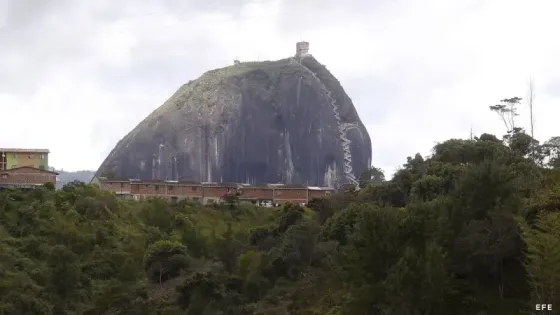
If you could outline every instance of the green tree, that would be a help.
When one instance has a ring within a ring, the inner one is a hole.
[[[186,269],[188,266],[188,258],[186,248],[179,243],[165,240],[161,240],[149,246],[146,252],[144,260],[144,268],[149,279],[154,282],[161,284],[164,282],[179,275],[180,271]]]
[[[310,267],[313,262],[314,253],[318,235],[320,230],[316,223],[312,221],[303,221],[289,227],[284,236],[281,244],[282,258],[288,267],[286,276],[293,279],[300,277],[302,272]]]
[[[433,175],[427,175],[414,182],[412,186],[411,193],[412,197],[419,200],[428,201],[437,198],[443,191],[443,181],[440,177]]]
[[[50,191],[54,191],[56,189],[55,185],[51,182],[48,182],[43,185],[45,188],[46,189]]]
[[[369,183],[377,183],[385,181],[385,176],[383,171],[379,168],[372,166],[361,174],[359,178],[360,186],[362,188],[366,187]]]
[[[50,269],[49,285],[53,291],[59,298],[54,301],[57,303],[63,303],[64,300],[76,298],[75,294],[77,289],[80,287],[81,271],[78,264],[78,257],[66,247],[62,245],[56,245],[51,250],[47,263]]]
[[[334,214],[334,210],[331,201],[326,198],[312,198],[307,204],[306,206],[314,211],[316,215],[316,217],[320,224],[322,224],[329,218]]]
[[[297,223],[303,218],[304,210],[301,206],[297,204],[288,203],[283,206],[282,213],[279,219],[278,227],[277,229],[279,233],[283,233],[291,226]]]
[[[488,133],[469,139],[452,139],[436,144],[429,156],[414,155],[408,158],[392,179],[379,181],[355,192],[338,192],[327,198],[311,200],[307,206],[315,212],[312,219],[300,205],[288,204],[279,209],[263,209],[238,205],[234,215],[223,206],[209,207],[186,201],[171,203],[165,200],[139,201],[122,200],[94,186],[76,182],[54,191],[41,187],[30,191],[11,188],[0,191],[0,314],[216,314],[407,314],[520,314],[538,302],[558,304],[559,245],[560,173],[558,166],[560,142],[555,137],[541,145],[510,120],[511,104],[504,102],[504,118],[510,129],[503,141]]]
[[[514,97],[512,98],[508,98],[501,100],[501,104],[493,105],[489,107],[491,111],[496,112],[500,117],[506,128],[506,133],[508,134],[512,132],[516,127],[515,122],[515,118],[519,115],[517,112],[517,107],[522,99],[518,97]]]
[[[234,237],[231,225],[228,221],[227,229],[222,238],[218,241],[217,255],[216,255],[219,260],[223,265],[225,270],[230,273],[233,272],[236,267],[237,259],[241,246],[237,240]]]
[[[553,304],[554,305],[560,303],[560,292],[558,288],[560,284],[560,213],[556,212],[550,213],[543,213],[539,215],[533,227],[529,226],[522,218],[517,218],[522,231],[523,239],[527,247],[527,252],[525,268],[529,277],[529,281],[531,288],[531,306],[541,303]]]
[[[542,149],[544,156],[548,158],[547,165],[552,168],[560,168],[560,137],[552,137],[543,144]]]
[[[499,143],[501,142],[496,136],[491,134],[486,133],[482,133],[480,137],[476,137],[474,138],[478,141],[489,141]]]

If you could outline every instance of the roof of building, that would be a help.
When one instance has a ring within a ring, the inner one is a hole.
[[[242,195],[238,197],[241,200],[251,200],[266,201],[270,201],[274,199],[275,198],[260,197],[250,196],[246,196]]]
[[[43,186],[43,184],[39,184],[21,183],[10,183],[6,184],[0,184],[0,188],[33,188]]]
[[[314,190],[325,191],[335,190],[334,188],[326,187],[310,186],[308,186],[309,191],[310,190]]]
[[[47,149],[31,149],[13,148],[0,148],[0,152],[17,153],[49,153],[51,152]]]
[[[215,182],[202,182],[202,185],[205,187],[237,187],[238,185],[237,183],[233,183],[225,182],[221,183]]]
[[[185,181],[170,181],[154,179],[155,180],[139,180],[135,179],[130,181],[133,183],[137,183],[144,184],[142,183],[162,184],[185,184],[201,186],[201,183],[199,182]],[[110,181],[112,180],[107,180]]]
[[[0,172],[4,173],[8,173],[19,170],[24,169],[30,169],[34,170],[38,172],[49,173],[56,175],[59,175],[59,173],[41,169],[30,166],[20,166],[22,167],[17,167],[9,169],[3,170]]]
[[[240,189],[268,189],[272,188],[268,185],[266,184],[258,184],[254,185],[248,184],[242,184],[237,187]]]
[[[113,182],[118,183],[125,182],[129,182],[132,184],[181,184],[198,185],[198,186],[202,185],[200,182],[188,181],[163,180],[155,179],[144,180],[138,179],[110,179],[103,177],[98,177],[98,180],[102,182]]]
[[[148,179],[144,180],[140,179],[110,179],[102,177],[97,178],[102,182],[115,182],[113,183],[129,182],[132,184],[180,184],[193,185],[207,187],[234,187],[242,190],[245,189],[295,189],[326,190],[335,190],[332,188],[326,187],[308,186],[301,184],[284,184],[280,183],[268,184],[255,184],[257,185],[243,183],[221,182],[205,182],[168,180]]]
[[[125,183],[132,182],[132,180],[123,180],[117,179],[113,180],[101,179],[100,180],[104,182],[119,183]]]
[[[305,185],[299,184],[271,184],[270,186],[275,188],[276,189],[305,189],[309,188]]]

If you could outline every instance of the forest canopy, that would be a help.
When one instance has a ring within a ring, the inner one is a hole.
[[[205,206],[190,201],[170,202],[163,200],[125,201],[92,185],[74,182],[59,190],[48,187],[27,191],[8,189],[0,193],[0,314],[315,314],[319,315],[368,314],[519,314],[523,311],[533,311],[536,303],[560,305],[560,173],[558,166],[559,142],[555,137],[541,145],[521,129],[511,129],[503,140],[487,133],[471,139],[453,139],[437,144],[428,158],[418,154],[408,158],[390,181],[375,167],[362,177],[362,190],[337,193],[326,199],[314,199],[305,207],[288,204],[281,208],[261,208],[241,203]]]

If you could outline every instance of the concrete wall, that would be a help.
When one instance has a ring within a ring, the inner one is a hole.
[[[244,187],[239,190],[241,194],[240,193],[240,197],[245,199],[266,200],[272,200],[273,198],[273,191],[271,188],[245,187]]]
[[[308,192],[309,196],[309,199],[316,198],[323,198],[331,194],[331,191],[325,190],[314,190],[310,189]]]
[[[191,184],[166,183],[164,182],[156,183],[142,182],[131,182],[131,194],[150,195],[172,196],[181,197],[192,198],[197,197],[201,198],[203,193],[201,185]]]
[[[48,153],[37,153],[19,152],[15,153],[11,152],[6,152],[7,162],[7,169],[10,169],[16,167],[30,166],[36,168],[42,169],[44,170],[48,170]]]
[[[10,169],[17,165],[18,165],[18,157],[19,157],[17,153],[10,153],[6,152],[6,163],[7,161],[6,169]]]
[[[41,169],[47,170],[49,169],[48,158],[48,154],[43,154],[43,159],[40,160],[39,167]]]
[[[204,197],[213,198],[220,198],[228,194],[229,193],[236,193],[237,191],[238,190],[234,187],[213,186],[212,186],[208,187],[203,187]]]
[[[26,166],[30,166],[35,168],[39,168],[41,163],[41,154],[37,153],[18,153],[18,165],[19,167]]]
[[[184,182],[152,181],[137,181],[109,180],[100,182],[101,189],[121,194],[128,194],[134,197],[135,200],[141,200],[158,197],[167,198],[171,200],[179,200],[187,198],[200,201],[204,204],[213,203],[220,203],[224,201],[223,196],[230,194],[239,194],[240,200],[243,201],[262,203],[284,204],[289,202],[301,204],[307,203],[309,199],[325,197],[332,192],[328,190],[312,189],[305,187],[269,187],[257,186],[237,187],[230,184],[208,184]]]
[[[49,182],[56,185],[56,174],[51,172],[46,172],[30,169],[22,168],[24,169],[19,169],[7,170],[0,172],[0,184],[13,184],[15,185],[20,184],[24,184],[41,185]]]
[[[306,203],[308,195],[307,194],[308,188],[274,188],[274,203],[283,204],[288,202],[299,203]]]
[[[297,42],[296,45],[296,55],[299,56],[304,56],[308,54],[309,50],[309,42]]]
[[[201,185],[176,184],[167,184],[167,188],[166,195],[171,196],[183,197],[192,198],[202,198],[203,193],[203,189]]]
[[[102,189],[108,191],[114,192],[120,194],[130,194],[131,192],[131,186],[130,182],[127,182],[124,181],[120,182],[101,182],[100,187]]]
[[[229,193],[237,193],[237,189],[234,187],[212,186],[207,186],[203,187],[203,198],[202,200],[203,204],[214,203],[219,203],[223,202],[223,197]]]

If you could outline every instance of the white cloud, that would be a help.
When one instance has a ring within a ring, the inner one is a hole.
[[[556,121],[560,111],[556,105],[560,96],[555,90],[560,88],[560,42],[555,41],[555,30],[560,29],[560,21],[556,17],[560,4],[554,1],[470,0],[454,1],[438,0],[350,1],[346,3],[326,1],[267,0],[256,4],[240,4],[236,11],[207,7],[203,10],[191,3],[178,9],[148,2],[74,1],[70,6],[50,9],[44,16],[25,19],[35,21],[16,30],[0,29],[0,115],[7,117],[0,126],[0,146],[46,147],[52,150],[51,164],[68,169],[95,169],[118,140],[175,91],[178,86],[213,68],[229,65],[236,56],[243,60],[279,59],[294,54],[296,40],[305,39],[311,41],[311,52],[342,81],[369,131],[373,147],[373,163],[390,173],[416,152],[428,154],[435,142],[454,137],[468,137],[471,126],[476,134],[484,132],[503,133],[499,120],[487,108],[502,98],[516,96],[525,97],[529,75],[536,79],[536,136],[542,140],[557,134]],[[0,0],[0,27],[6,19],[1,12],[5,1]],[[519,120],[527,123],[526,105]]]
[[[89,38],[89,46],[92,50],[92,54],[95,54],[97,58],[105,62],[114,67],[126,67],[130,66],[132,49],[138,41],[139,34],[132,29],[131,25],[125,22],[117,22],[108,26],[103,26],[98,29],[95,34]]]

